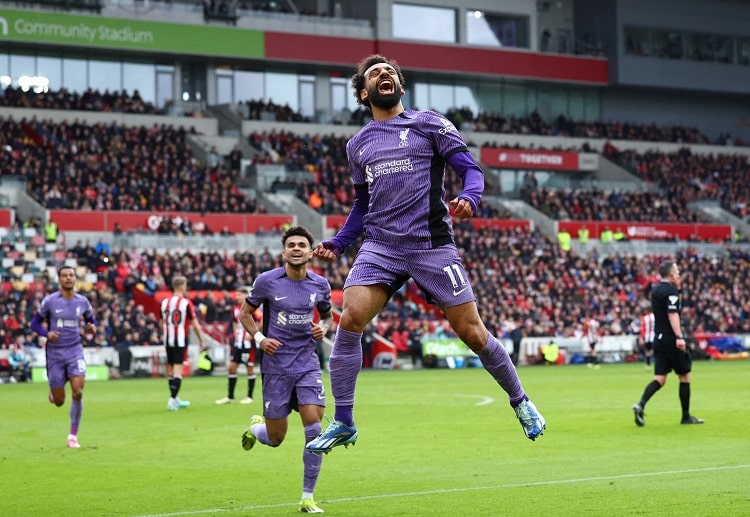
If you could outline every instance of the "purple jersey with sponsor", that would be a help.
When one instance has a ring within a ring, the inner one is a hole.
[[[366,239],[392,246],[416,249],[431,249],[453,242],[453,229],[445,196],[444,177],[446,161],[453,153],[467,151],[466,144],[454,125],[443,116],[433,111],[406,110],[397,117],[381,121],[371,121],[347,142],[347,152],[353,184],[367,184],[370,197],[368,212],[364,219]]]
[[[44,298],[38,311],[38,315],[47,325],[48,331],[55,331],[59,333],[58,339],[53,343],[48,340],[46,344],[46,357],[49,381],[51,387],[59,387],[64,384],[65,376],[85,375],[85,364],[83,360],[83,350],[80,333],[82,322],[95,322],[91,304],[87,298],[77,293],[70,299],[64,298],[61,292],[56,292]]]
[[[312,334],[312,324],[315,308],[321,315],[331,312],[331,288],[326,278],[309,271],[303,280],[295,280],[288,277],[283,266],[266,272],[257,277],[246,300],[251,307],[263,307],[263,332],[266,337],[278,340],[283,345],[272,355],[263,353],[261,367],[264,374],[297,374],[320,369],[320,364],[316,353],[317,343]]]

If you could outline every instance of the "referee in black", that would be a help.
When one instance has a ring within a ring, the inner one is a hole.
[[[681,326],[680,316],[681,306],[679,290],[681,280],[679,268],[674,261],[664,261],[658,269],[662,280],[651,289],[651,302],[655,320],[655,338],[653,346],[655,370],[654,379],[647,385],[639,402],[632,406],[637,426],[644,426],[644,408],[649,399],[665,384],[667,375],[673,369],[679,378],[679,395],[682,411],[681,424],[703,424],[704,420],[690,415],[690,374],[692,361]]]

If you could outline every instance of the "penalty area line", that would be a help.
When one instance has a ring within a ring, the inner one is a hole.
[[[606,481],[646,477],[667,476],[677,474],[686,474],[733,470],[750,468],[750,464],[742,464],[740,465],[708,467],[637,473],[552,480],[532,482],[524,482],[496,485],[442,489],[422,491],[372,495],[318,500],[320,504],[371,500],[456,493],[528,487],[557,485],[587,482]],[[137,517],[172,517],[194,515],[202,515],[232,512],[245,512],[294,506],[298,503],[281,503],[277,504],[254,505],[232,508],[220,508],[141,515]]]

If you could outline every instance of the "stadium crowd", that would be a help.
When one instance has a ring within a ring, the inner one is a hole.
[[[529,192],[524,200],[532,206],[555,220],[608,221],[643,221],[659,223],[712,223],[706,218],[702,218],[687,205],[690,199],[673,196],[664,197],[658,193],[646,192],[630,192],[618,191],[606,192],[596,189],[560,189],[556,190],[541,188]]]
[[[210,212],[256,212],[259,208],[236,188],[238,170],[236,156],[200,165],[186,144],[186,130],[168,126],[127,128],[116,124],[53,123],[32,118],[19,121],[0,117],[0,167],[28,179],[29,192],[46,207],[85,210],[172,210]],[[470,224],[456,224],[456,235],[485,318],[492,332],[503,336],[511,325],[522,324],[529,335],[570,335],[581,333],[584,320],[592,315],[601,321],[603,332],[613,334],[634,332],[633,327],[660,258],[610,255],[583,257],[567,252],[537,232],[474,229]],[[100,346],[153,343],[157,321],[134,302],[130,292],[137,286],[150,294],[167,289],[174,274],[185,274],[205,322],[228,321],[233,297],[208,295],[212,291],[227,293],[250,283],[261,272],[280,265],[280,258],[268,252],[159,254],[151,250],[112,250],[78,242],[64,253],[97,276],[97,283],[82,286],[95,307],[100,327],[93,341]],[[702,195],[712,199],[731,200],[738,209],[747,198],[746,159],[716,155],[637,153],[609,148],[604,153],[660,187],[659,195],[528,190],[529,202],[554,217],[693,222],[685,203]],[[686,251],[676,257],[684,270],[686,327],[693,331],[750,332],[749,257],[747,252],[727,249],[713,257]],[[290,170],[309,172],[310,179],[292,183],[297,194],[321,214],[347,214],[354,196],[348,175],[344,138],[327,135],[297,135],[285,130],[251,134],[248,141],[257,149],[255,163],[284,163]],[[558,119],[553,130],[534,114],[524,120],[462,113],[449,113],[460,126],[475,124],[478,130],[547,134],[575,134],[589,127],[586,136],[647,140],[703,142],[707,139],[693,128],[663,128],[622,124],[578,124]],[[46,291],[53,289],[54,280],[43,276],[30,287],[16,278],[5,278],[0,295],[0,346],[8,346],[16,339],[28,339],[28,320]],[[378,319],[377,330],[402,342],[412,340],[411,333],[442,331],[441,321],[411,283],[391,299]],[[334,289],[342,289],[355,249],[336,263],[315,265],[329,279]],[[449,172],[446,188],[450,197],[461,191],[459,179]],[[479,216],[496,218],[509,215],[489,209]],[[3,253],[10,251],[11,241],[3,241]],[[92,110],[104,104],[91,102]]]
[[[658,265],[666,257],[592,254],[589,258],[562,251],[558,245],[535,231],[476,229],[469,223],[456,225],[456,239],[467,266],[481,310],[492,333],[506,337],[514,325],[523,325],[528,336],[582,336],[585,319],[597,317],[604,334],[637,334],[636,325]],[[81,290],[92,302],[100,328],[88,345],[117,347],[158,343],[156,318],[133,300],[132,289],[139,289],[148,294],[169,290],[171,279],[176,274],[186,275],[202,320],[206,323],[228,323],[234,303],[234,291],[240,286],[250,284],[259,273],[280,265],[282,259],[266,250],[258,252],[158,253],[152,250],[115,250],[79,242],[64,253],[97,277],[96,283],[81,281]],[[683,271],[684,325],[691,332],[750,333],[750,252],[727,248],[715,255],[702,255],[689,250],[679,253],[676,258]],[[405,344],[415,335],[448,332],[434,308],[426,304],[417,287],[410,282],[387,303],[372,330]],[[0,347],[9,347],[18,340],[33,343],[27,323],[44,295],[56,288],[54,280],[44,271],[31,286],[15,278],[4,278],[0,295]],[[314,271],[326,275],[334,289],[341,289],[356,250],[351,250],[335,263],[314,263]],[[12,249],[6,240],[1,250],[5,256]]]
[[[79,121],[57,123],[34,119],[15,120],[11,117],[1,117],[0,122],[0,143],[7,151],[0,154],[0,167],[4,171],[12,171],[26,180],[29,194],[47,208],[83,210],[148,210],[202,212],[228,212],[255,213],[257,206],[237,186],[239,170],[227,168],[225,159],[213,168],[200,163],[195,159],[186,142],[186,129],[163,125],[151,127],[127,127],[117,124],[86,124]]]
[[[749,215],[750,187],[747,182],[750,166],[747,155],[733,154],[695,154],[688,148],[683,148],[676,152],[670,153],[651,151],[640,154],[632,150],[620,150],[609,144],[604,150],[604,156],[619,164],[645,181],[656,186],[660,195],[673,201],[711,200],[718,201],[723,208],[744,219]]]
[[[82,93],[72,92],[64,88],[54,91],[46,91],[36,92],[33,88],[25,89],[8,85],[0,96],[0,106],[7,107],[17,107],[41,109],[70,110],[162,115],[167,114],[165,110],[156,108],[153,104],[142,99],[137,88],[131,95],[126,91],[119,92],[106,90],[102,93],[97,89],[88,89]]]

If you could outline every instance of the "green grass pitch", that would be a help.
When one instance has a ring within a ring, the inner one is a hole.
[[[482,369],[395,371],[364,371],[360,376],[355,413],[360,434],[356,447],[334,449],[324,460],[315,498],[330,516],[610,516],[633,515],[750,516],[750,361],[723,362],[695,362],[692,383],[692,413],[706,419],[706,425],[681,426],[676,376],[672,375],[646,408],[646,427],[635,427],[631,409],[652,377],[642,363],[605,365],[597,370],[583,366],[525,367],[520,370],[524,386],[549,423],[546,433],[534,443],[525,438],[504,393]],[[0,457],[0,516],[114,516],[293,515],[301,494],[303,433],[297,413],[292,414],[286,441],[276,450],[259,444],[250,452],[242,451],[239,438],[251,414],[261,412],[259,393],[253,405],[216,406],[213,401],[225,395],[225,376],[186,378],[180,395],[193,405],[177,412],[166,411],[167,385],[165,378],[87,383],[79,450],[66,449],[70,401],[58,409],[47,402],[45,384],[0,385],[2,453]],[[245,379],[239,379],[237,395],[244,393]]]

